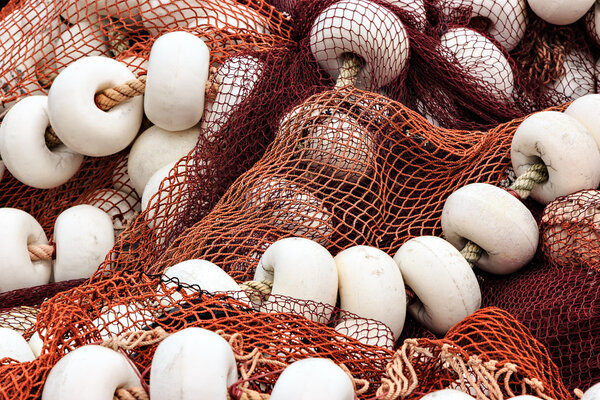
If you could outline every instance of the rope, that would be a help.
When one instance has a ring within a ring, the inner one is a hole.
[[[468,241],[461,251],[461,255],[464,257],[471,267],[473,267],[481,257],[483,253],[483,249],[472,241]]]
[[[157,343],[165,339],[169,335],[161,326],[148,331],[138,331],[126,332],[118,336],[112,336],[101,343],[102,346],[117,351],[120,349],[125,350],[132,350],[139,346],[145,346]]]
[[[146,76],[140,76],[139,78],[128,81],[123,84],[105,90],[95,95],[95,101],[97,106],[104,111],[108,111],[115,106],[132,98],[144,94],[146,81]]]
[[[536,185],[548,181],[548,170],[544,163],[537,163],[530,166],[526,172],[518,177],[509,188],[519,194],[522,200],[526,199],[530,194],[532,190]]]
[[[261,281],[248,281],[240,284],[240,288],[245,291],[250,300],[258,303],[272,292],[273,282],[266,280]]]
[[[118,388],[115,392],[113,396],[113,400],[149,400],[150,398],[146,391],[141,387],[134,387],[132,388]]]
[[[55,250],[55,246],[48,244],[49,245],[42,244],[37,245],[28,245],[27,247],[31,261],[37,261],[52,260]]]
[[[347,54],[340,69],[338,79],[336,80],[335,87],[336,89],[340,89],[347,86],[354,86],[356,83],[358,74],[364,63],[355,55],[351,54]]]

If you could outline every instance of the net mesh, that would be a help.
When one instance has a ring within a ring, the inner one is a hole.
[[[346,365],[352,376],[370,383],[362,398],[374,397],[392,353],[383,347],[367,346],[290,312],[268,315],[248,310],[229,298],[205,294],[186,297],[186,306],[168,314],[156,297],[157,278],[136,273],[160,273],[167,267],[194,257],[213,261],[239,282],[251,280],[260,256],[271,243],[286,236],[302,236],[320,242],[334,254],[354,244],[373,245],[392,255],[406,239],[422,235],[441,235],[440,216],[447,195],[472,181],[506,185],[509,177],[509,147],[513,132],[526,114],[559,104],[595,89],[597,49],[585,34],[583,24],[551,28],[528,11],[511,11],[507,8],[448,7],[444,1],[426,0],[422,6],[374,0],[404,23],[410,47],[410,57],[394,78],[382,85],[381,74],[389,65],[373,69],[360,80],[367,90],[331,90],[335,77],[310,53],[314,23],[322,12],[338,2],[330,0],[272,1],[276,8],[263,1],[223,2],[208,0],[201,14],[188,2],[79,2],[30,0],[12,1],[0,11],[0,54],[0,113],[24,95],[45,93],[59,70],[83,55],[106,55],[126,62],[137,75],[145,73],[150,46],[161,33],[184,29],[202,37],[210,48],[214,68],[201,135],[194,150],[176,163],[140,215],[139,198],[125,174],[126,152],[100,159],[87,158],[77,175],[62,187],[44,191],[26,187],[6,173],[0,184],[0,205],[28,211],[39,221],[50,238],[57,214],[72,205],[93,203],[111,214],[117,233],[122,231],[114,247],[89,284],[62,293],[42,306],[36,328],[46,329],[44,354],[29,365],[3,360],[0,391],[6,398],[38,397],[46,374],[62,354],[83,344],[102,340],[102,333],[120,333],[157,324],[170,331],[189,326],[201,326],[233,335],[241,325],[254,335],[243,342],[247,352],[256,347],[285,363],[307,356],[326,356]],[[583,193],[549,206],[542,220],[542,248],[548,263],[507,277],[490,277],[479,272],[485,305],[504,307],[548,349],[548,354],[517,321],[500,310],[484,310],[451,331],[443,343],[409,319],[401,338],[422,337],[417,344],[438,355],[449,342],[465,361],[474,356],[518,365],[510,391],[527,376],[530,393],[536,393],[536,380],[553,399],[569,399],[560,378],[568,389],[590,387],[599,374],[595,248],[594,199]],[[428,360],[419,388],[424,393],[457,380],[437,361]],[[0,309],[21,314],[17,306],[39,306],[42,297],[29,304],[27,290],[0,297]],[[272,384],[276,376],[256,377],[275,368],[264,366],[243,388],[259,391]],[[122,315],[113,311],[100,332],[93,322],[104,311],[126,307]],[[149,364],[155,345],[134,360],[142,372]],[[524,32],[497,25],[500,20],[525,21]],[[367,48],[358,56],[362,63],[376,59],[380,49]],[[493,52],[493,62],[478,64],[471,57],[482,52]],[[24,322],[7,321],[10,326],[28,330],[30,317]],[[369,29],[369,18],[362,14],[357,29]],[[67,288],[53,283],[44,298]],[[527,204],[538,217],[542,210],[528,200]],[[400,36],[394,23],[389,35]],[[282,305],[298,302],[287,298]]]

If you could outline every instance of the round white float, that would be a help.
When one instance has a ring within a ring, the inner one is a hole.
[[[563,65],[564,73],[555,81],[547,85],[549,88],[556,91],[566,97],[567,100],[574,100],[582,96],[589,94],[594,93],[595,89],[594,64],[592,59],[585,52],[573,50],[565,56]]]
[[[200,328],[193,327],[184,329],[171,335],[162,341],[157,348],[152,361],[150,376],[150,397],[154,400],[172,400],[175,392],[178,400],[226,400],[228,387],[238,380],[237,368],[234,354],[228,342],[216,333]]]
[[[237,283],[222,269],[213,263],[205,260],[197,259],[192,259],[181,262],[165,269],[161,279],[165,283],[166,287],[171,289],[177,287],[174,278],[180,283],[190,285],[197,285],[200,289],[210,293],[229,292],[237,292],[230,294],[234,297],[249,304],[252,304],[248,298]],[[182,296],[178,293],[173,293],[169,299],[164,299],[161,303],[166,306],[180,300]]]
[[[404,281],[394,259],[379,249],[368,246],[353,246],[337,254],[334,258],[338,273],[340,308],[364,318],[372,319],[382,322],[391,329],[395,339],[399,337],[404,325],[406,313],[406,299]]]
[[[572,117],[582,124],[587,131],[594,139],[598,147],[600,147],[600,124],[598,123],[600,120],[600,94],[589,94],[575,100],[565,109],[563,113]]]
[[[96,207],[89,205],[77,205],[62,212],[56,220],[54,228],[54,240],[56,244],[56,257],[53,269],[55,282],[91,277],[114,245],[115,240],[113,223],[111,218],[107,213]]]
[[[135,141],[129,153],[127,171],[134,188],[141,197],[150,177],[160,168],[177,161],[188,154],[195,146],[198,140],[200,130],[198,126],[182,131],[173,132],[165,130],[157,126],[152,126],[143,132]]]
[[[449,29],[440,39],[439,51],[449,62],[454,63],[468,76],[473,79],[473,83],[477,83],[484,92],[492,94],[497,100],[511,100],[514,89],[514,75],[509,62],[500,49],[484,36],[470,29],[461,27]]]
[[[526,0],[506,0],[502,1],[490,0],[443,0],[440,6],[445,17],[449,17],[454,12],[461,8],[471,7],[471,18],[476,17],[486,18],[489,23],[487,31],[506,51],[512,51],[522,39],[525,33],[527,25],[527,7]]]
[[[8,357],[19,362],[26,362],[33,361],[36,357],[33,353],[27,342],[20,333],[10,328],[0,327],[0,359]]]
[[[428,329],[437,334],[444,334],[453,326],[479,309],[481,302],[481,294],[477,279],[471,267],[458,250],[445,240],[435,236],[422,236],[408,240],[403,244],[393,257],[407,285],[413,290],[417,298],[415,303],[408,306],[409,313],[420,323]]]
[[[458,189],[447,198],[442,211],[441,224],[446,240],[458,249],[462,249],[469,240],[480,246],[484,251],[476,266],[488,272],[496,274],[509,274],[518,270],[528,263],[534,257],[537,247],[539,234],[537,224],[531,213],[523,203],[506,191],[498,187],[482,183],[473,183]]]
[[[600,400],[600,383],[596,383],[591,387],[587,390],[585,391],[583,397],[579,400]]]
[[[49,91],[48,106],[50,122],[57,135],[67,147],[82,154],[92,156],[105,156],[116,153],[128,146],[136,136],[141,125],[143,113],[143,99],[139,95],[104,112],[95,105],[95,94],[101,91],[124,83],[135,78],[132,72],[122,63],[109,58],[95,56],[82,58],[72,63],[56,77]]]
[[[301,156],[302,160],[307,160],[309,169],[315,173],[327,178],[353,183],[372,174],[375,163],[375,152],[373,140],[374,133],[370,132],[353,118],[349,115],[336,112],[332,116],[320,121],[310,128],[308,133],[303,142]]]
[[[0,252],[1,256],[0,261],[0,293],[13,290],[46,284],[49,282],[52,268],[52,260],[32,261],[27,248],[28,245],[47,245],[48,241],[42,227],[32,216],[25,212],[14,208],[0,208]]]
[[[303,400],[307,399],[316,400],[354,400],[355,398],[353,383],[345,371],[329,359],[317,358],[309,358],[297,361],[286,367],[277,380],[273,388],[270,398],[272,400]]]
[[[49,123],[47,106],[48,100],[46,96],[31,96],[23,99],[12,107],[6,115],[0,126],[0,152],[3,162],[14,177],[26,185],[42,189],[54,188],[63,184],[76,174],[83,160],[83,156],[69,149],[62,144],[51,150],[46,145],[44,135]]]
[[[200,121],[204,112],[205,90],[210,64],[208,47],[198,36],[185,32],[172,32],[159,37],[154,43],[150,53],[144,100],[144,111],[149,120],[163,129],[171,131],[179,131],[190,129]]]
[[[338,278],[336,264],[330,253],[321,245],[308,239],[293,237],[278,240],[269,246],[260,259],[254,275],[254,281],[273,281],[271,295],[282,295],[301,300],[308,300],[333,306],[336,302],[338,285]],[[332,309],[328,309],[318,314],[305,310],[301,303],[293,303],[291,311],[304,316],[309,319],[322,323],[327,323],[331,316]],[[280,312],[281,306],[269,296],[261,305],[260,310],[264,312]]]
[[[517,176],[523,174],[532,164],[543,161],[548,168],[548,181],[536,185],[531,192],[531,197],[541,203],[546,204],[558,197],[570,194],[583,189],[596,189],[600,182],[600,152],[593,137],[587,131],[584,126],[571,116],[555,111],[542,111],[534,114],[526,118],[519,126],[515,132],[511,146],[511,156],[513,168]]]
[[[270,177],[259,180],[246,194],[244,208],[252,209],[259,208],[269,215],[264,217],[270,225],[274,225],[294,236],[301,236],[317,242],[322,245],[329,245],[333,230],[330,224],[332,216],[324,205],[322,200],[315,194],[304,188],[284,178]]]
[[[226,60],[218,69],[214,77],[214,83],[218,84],[218,89],[215,98],[207,100],[206,107],[201,124],[201,129],[206,138],[212,141],[217,139],[216,135],[220,132],[222,128],[227,122],[233,110],[249,96],[257,82],[262,75],[264,64],[254,56],[234,56]]]
[[[594,4],[595,0],[526,0],[534,13],[539,17],[545,21],[555,25],[567,25],[573,23],[585,15]]]
[[[58,361],[50,371],[44,384],[42,395],[42,400],[80,400],[83,394],[87,400],[103,400],[112,399],[116,389],[141,386],[140,380],[129,361],[120,353],[99,345],[86,345],[70,352]]]
[[[409,39],[406,31],[400,19],[388,9],[367,0],[343,0],[335,3],[324,10],[315,20],[310,32],[310,47],[313,55],[321,67],[326,70],[333,79],[337,80],[346,55],[351,54],[358,56],[363,60],[364,64],[358,73],[355,86],[360,89],[374,90],[386,85],[398,77],[402,72],[408,60],[409,54]]]

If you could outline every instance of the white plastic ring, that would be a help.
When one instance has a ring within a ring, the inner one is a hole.
[[[408,60],[410,47],[407,33],[400,19],[389,9],[366,0],[343,0],[335,3],[324,10],[314,22],[310,32],[310,47],[313,55],[318,62],[329,74],[334,80],[338,78],[346,54],[353,54],[361,57],[365,64],[358,73],[356,88],[374,90],[386,85],[398,77],[402,72]]]
[[[0,208],[0,253],[2,257],[0,261],[0,293],[13,290],[46,284],[50,280],[52,261],[48,260],[32,261],[28,251],[28,245],[47,245],[48,241],[42,227],[32,216],[25,212],[14,208]]]
[[[417,297],[418,301],[408,306],[409,313],[426,328],[437,334],[444,334],[453,326],[480,308],[481,302],[481,294],[477,279],[471,267],[457,249],[443,239],[432,236],[424,236],[411,239],[404,243],[393,257],[407,286],[411,288]]]
[[[95,93],[136,78],[127,67],[122,63],[109,58],[95,56],[79,59],[71,64],[57,76],[50,89],[48,97],[48,106],[50,122],[57,135],[67,147],[82,154],[92,156],[105,156],[113,154],[127,147],[133,140],[137,134],[141,125],[143,113],[143,99],[138,96],[115,106],[105,113],[95,105]]]
[[[537,247],[539,234],[537,224],[531,213],[523,203],[506,191],[493,185],[481,183],[475,183],[464,186],[453,193],[447,198],[442,211],[441,224],[446,240],[458,249],[462,249],[469,240],[480,246],[485,252],[475,265],[481,269],[496,274],[509,274],[521,268],[529,262],[535,254]]]
[[[14,177],[26,185],[42,189],[54,188],[67,182],[78,170],[84,157],[61,144],[52,150],[47,147],[44,136],[49,123],[46,96],[32,96],[25,98],[13,106],[6,115],[0,127],[0,150],[4,164]]]
[[[525,173],[530,166],[542,160],[547,167],[549,176],[547,181],[536,185],[531,192],[531,197],[540,202],[546,204],[558,197],[570,194],[583,189],[596,189],[600,182],[600,152],[593,137],[587,132],[583,125],[571,116],[555,111],[543,111],[527,117],[519,126],[515,132],[511,146],[512,166],[517,176]]]

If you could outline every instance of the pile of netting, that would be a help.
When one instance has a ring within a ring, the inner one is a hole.
[[[285,367],[295,361],[312,357],[328,358],[343,366],[354,382],[357,395],[362,399],[418,398],[422,394],[448,386],[464,389],[480,399],[499,399],[518,394],[544,395],[552,399],[567,399],[571,397],[561,382],[557,370],[544,347],[531,335],[527,329],[506,312],[493,307],[480,310],[457,325],[442,339],[407,339],[395,352],[382,347],[366,345],[331,328],[290,311],[296,307],[299,301],[281,296],[271,300],[277,303],[282,312],[268,313],[255,311],[245,303],[225,293],[213,295],[185,285],[171,286],[159,277],[138,273],[125,273],[98,283],[83,285],[58,294],[41,306],[35,328],[44,341],[41,355],[29,363],[15,363],[8,360],[0,366],[0,392],[4,398],[38,398],[49,371],[66,352],[87,344],[100,344],[124,352],[133,362],[140,374],[140,386],[147,385],[149,369],[157,344],[169,334],[190,327],[201,327],[216,332],[229,341],[235,355],[241,379],[228,389],[233,398],[239,398],[244,393],[268,393]],[[334,310],[333,322],[346,320],[360,329],[370,330],[373,337],[386,338],[391,333],[375,321],[365,320],[339,310]],[[305,302],[304,308],[322,312],[323,305]],[[30,328],[25,336],[35,333]]]
[[[311,49],[312,24],[334,1],[303,0],[274,2],[275,7],[259,0],[235,3],[251,10],[242,18],[230,3],[207,0],[209,26],[198,26],[184,0],[143,11],[144,2],[117,11],[87,6],[85,1],[70,9],[61,1],[13,1],[0,12],[11,39],[0,40],[2,108],[29,94],[45,93],[58,72],[75,59],[87,55],[107,55],[123,61],[143,75],[151,44],[162,33],[181,29],[200,35],[211,49],[211,64],[218,69],[231,55],[259,61],[259,78],[243,77],[235,82],[213,80],[207,95],[221,109],[211,124],[204,126],[195,149],[176,163],[145,210],[123,218],[121,235],[92,279],[0,294],[0,322],[31,335],[38,331],[44,342],[43,354],[31,363],[0,362],[0,392],[7,398],[38,398],[51,367],[67,352],[85,344],[107,342],[106,333],[159,332],[157,340],[140,348],[125,348],[147,384],[148,368],[161,335],[197,325],[220,333],[234,347],[242,380],[229,389],[234,399],[250,391],[268,394],[283,367],[300,358],[325,357],[345,366],[360,399],[418,398],[431,391],[454,385],[479,399],[501,399],[524,392],[551,399],[570,399],[575,388],[585,389],[598,381],[600,366],[597,242],[594,198],[589,199],[580,219],[562,203],[546,210],[532,201],[525,202],[540,222],[542,251],[528,268],[509,276],[491,276],[477,271],[485,306],[501,307],[483,309],[456,326],[441,340],[409,318],[395,350],[363,344],[334,330],[335,323],[349,317],[341,309],[327,326],[293,313],[299,300],[281,298],[282,312],[269,314],[258,312],[231,297],[200,292],[163,304],[158,274],[180,261],[197,258],[213,261],[239,283],[251,280],[262,253],[276,240],[291,236],[305,237],[324,245],[333,255],[352,245],[371,245],[393,255],[406,240],[421,235],[441,236],[440,218],[444,201],[453,191],[469,183],[484,182],[506,187],[511,183],[510,144],[515,130],[527,113],[560,105],[572,98],[567,89],[551,85],[565,73],[565,59],[581,64],[597,55],[597,48],[584,33],[583,23],[560,27],[548,26],[529,11],[523,39],[510,50],[498,47],[514,77],[512,88],[470,75],[439,47],[441,37],[453,29],[471,27],[499,46],[500,40],[489,33],[490,21],[470,14],[469,7],[445,16],[441,2],[425,0],[426,20],[416,11],[374,0],[399,17],[409,35],[410,57],[398,77],[380,86],[374,74],[365,89],[332,90],[335,80],[314,58]],[[93,198],[98,189],[112,188],[138,197],[126,176],[127,150],[106,158],[86,158],[78,174],[63,186],[48,190],[28,188],[6,172],[0,184],[0,206],[24,209],[36,218],[50,237],[55,219],[65,208],[94,201],[106,208],[117,207],[106,200]],[[97,317],[122,304],[128,311],[98,325]],[[375,336],[389,339],[390,333],[357,317]],[[233,94],[246,84],[252,88],[239,103]],[[65,52],[68,40],[81,45],[72,54]],[[596,67],[587,67],[595,92]],[[164,15],[172,17],[168,25],[161,25]]]

